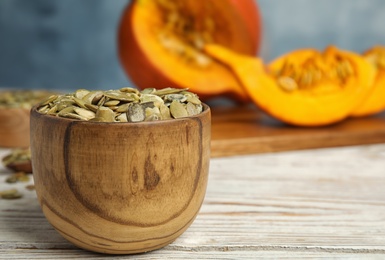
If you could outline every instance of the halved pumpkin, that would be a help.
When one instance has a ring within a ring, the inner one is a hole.
[[[202,51],[204,45],[208,43],[216,43],[243,54],[255,55],[259,48],[261,27],[261,20],[258,8],[254,0],[207,0],[203,1],[189,0],[132,0],[123,14],[120,23],[118,45],[120,59],[124,69],[136,86],[140,88],[157,87],[157,88],[170,87],[188,88],[200,96],[202,100],[220,95],[227,95],[242,100],[248,100],[248,97],[239,83],[223,64],[213,60]]]
[[[353,111],[351,115],[355,117],[366,116],[375,114],[385,110],[385,46],[374,46],[363,53],[363,57],[374,67],[376,71],[376,75],[375,79],[373,83],[373,89],[369,97],[359,106]]]
[[[330,47],[321,52],[314,49],[302,49],[288,53],[273,61],[265,67],[263,61],[259,58],[242,55],[218,45],[207,45],[204,50],[211,56],[229,66],[241,83],[244,88],[256,105],[277,119],[290,124],[302,126],[320,126],[335,123],[349,116],[353,109],[359,105],[370,93],[374,76],[374,68],[359,55],[351,52],[340,50],[334,47]]]

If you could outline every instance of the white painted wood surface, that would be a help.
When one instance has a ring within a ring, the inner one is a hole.
[[[135,256],[117,256],[112,258],[123,259],[222,259],[291,258],[296,259],[302,257],[313,258],[385,259],[385,144],[265,154],[211,159],[210,176],[206,198],[197,219],[187,231],[173,243],[160,250]],[[23,198],[16,200],[8,200],[0,199],[0,259],[105,259],[105,255],[96,254],[78,249],[60,236],[45,219],[37,202],[35,193],[25,189],[25,183],[8,184],[4,181],[10,173],[1,166],[0,171],[0,190],[16,187],[25,194]],[[0,148],[0,158],[9,151]]]

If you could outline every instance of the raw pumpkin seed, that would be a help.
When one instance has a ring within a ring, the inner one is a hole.
[[[96,112],[95,117],[99,118],[103,118],[104,120],[104,122],[114,122],[115,120],[115,114],[110,108],[106,107],[100,106]]]
[[[165,99],[171,101],[171,102],[175,100],[180,102],[181,103],[185,102],[186,100],[187,102],[187,97],[185,95],[181,94],[167,94],[169,95],[165,95]]]
[[[293,91],[299,88],[295,80],[290,77],[284,76],[286,77],[279,77],[277,81],[277,82],[282,89],[289,92]]]
[[[187,88],[183,89],[180,89],[172,88],[169,87],[167,88],[160,89],[155,91],[154,94],[159,96],[162,97],[169,94],[183,93],[183,92],[188,90]]]
[[[83,99],[90,91],[89,91],[85,89],[79,89],[75,91],[74,96],[79,99]]]
[[[18,199],[22,197],[23,195],[16,189],[10,189],[8,190],[0,191],[0,197],[3,199]]]
[[[139,122],[144,121],[145,117],[145,111],[142,105],[138,103],[133,103],[128,107],[127,114],[127,118],[129,122]]]
[[[92,111],[79,107],[74,107],[74,111],[80,116],[84,118],[86,119],[84,120],[89,120],[95,117],[95,113]]]
[[[116,117],[116,120],[119,122],[128,122],[127,114],[126,113],[122,113]]]
[[[120,89],[121,92],[130,93],[139,94],[139,90],[134,88],[126,87]]]
[[[190,102],[189,101],[186,105],[187,114],[190,115],[195,115],[199,114],[202,109],[201,105],[196,105]]]
[[[170,111],[171,115],[175,118],[187,117],[188,115],[187,109],[181,103],[174,99],[170,105]]]
[[[159,109],[161,116],[162,119],[169,119],[173,118],[171,116],[170,110],[165,104],[161,104],[159,107]]]
[[[154,103],[154,105],[158,106],[162,103],[164,102],[159,96],[152,94],[142,94],[140,98],[141,103],[145,103],[152,102]]]
[[[35,189],[35,185],[31,184],[27,185],[26,184],[25,188],[30,191],[36,190]]]
[[[111,100],[104,102],[104,104],[102,105],[109,107],[113,107],[119,105],[120,101],[118,100]]]

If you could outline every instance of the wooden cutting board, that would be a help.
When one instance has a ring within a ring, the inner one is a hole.
[[[212,107],[212,132],[211,157],[218,157],[263,153],[305,149],[367,144],[380,143],[385,142],[385,112],[375,116],[363,118],[352,118],[331,126],[311,128],[290,126],[277,121],[263,113],[253,106],[243,106],[235,107]]]

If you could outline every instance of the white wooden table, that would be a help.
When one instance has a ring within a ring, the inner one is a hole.
[[[160,250],[133,256],[116,256],[111,258],[126,259],[219,259],[294,258],[307,257],[314,258],[385,259],[385,144],[301,151],[211,159],[210,175],[206,198],[197,219],[187,231],[173,243]],[[34,191],[25,190],[25,183],[9,184],[4,182],[9,173],[1,166],[0,171],[0,190],[16,187],[25,194],[23,198],[16,200],[8,200],[0,199],[0,259],[105,259],[106,255],[97,254],[78,249],[60,236],[45,219],[40,209]],[[0,149],[0,157],[7,153],[7,149]]]

